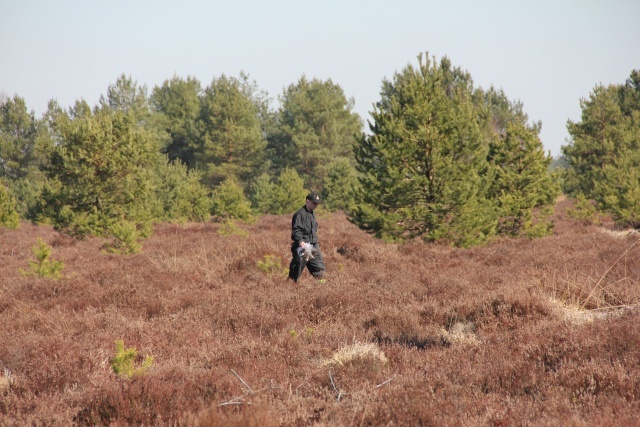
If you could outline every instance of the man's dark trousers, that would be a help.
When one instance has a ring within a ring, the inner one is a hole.
[[[314,246],[317,251],[313,258],[305,262],[299,255],[297,251],[298,247],[293,243],[291,247],[292,259],[289,270],[289,278],[297,282],[299,279],[306,266],[312,275],[317,278],[322,277],[325,267],[317,242]]]

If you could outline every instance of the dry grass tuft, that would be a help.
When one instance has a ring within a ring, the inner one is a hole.
[[[472,345],[476,345],[480,342],[475,332],[475,326],[470,322],[456,322],[449,329],[441,328],[440,333],[442,339],[455,344]]]
[[[628,237],[637,236],[638,230],[636,229],[628,229],[618,230],[602,227],[598,227],[597,230],[607,235],[618,238],[626,238]]]
[[[1,373],[0,371],[0,395],[9,389],[12,384],[13,384],[14,380],[12,373],[12,372],[5,367]]]
[[[609,312],[604,310],[590,309],[586,309],[580,305],[551,297],[549,300],[559,313],[562,318],[571,324],[580,325],[599,319],[603,319],[608,316]]]
[[[343,366],[351,363],[355,361],[365,361],[367,360],[383,364],[387,363],[387,359],[383,351],[374,343],[356,341],[352,345],[347,345],[341,348],[328,359],[324,360],[322,363],[323,366]]]

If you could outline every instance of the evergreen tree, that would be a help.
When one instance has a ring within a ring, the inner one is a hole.
[[[626,132],[623,115],[620,108],[617,88],[613,85],[606,87],[598,85],[590,96],[589,100],[581,100],[582,120],[578,122],[568,121],[567,128],[573,140],[570,144],[562,147],[563,154],[568,164],[568,169],[565,179],[565,190],[570,196],[575,196],[581,193],[590,198],[595,198],[594,189],[595,183],[603,180],[603,165],[612,163],[614,159],[620,157],[626,150],[626,144],[622,143]]]
[[[200,183],[201,174],[197,169],[188,170],[186,166],[178,161],[173,162],[167,160],[160,162],[155,169],[155,175],[156,181],[155,186],[156,198],[162,205],[161,219],[167,221],[174,221],[178,222],[191,221],[203,222],[209,218],[209,214],[212,204],[208,189]]]
[[[69,114],[52,113],[54,135],[60,142],[53,150],[47,173],[49,180],[43,191],[43,197],[40,214],[42,218],[47,218],[59,229],[64,229],[75,235],[108,235],[112,227],[122,220],[133,222],[144,234],[149,234],[152,221],[159,215],[160,209],[153,192],[153,168],[158,162],[158,145],[151,135],[137,124],[137,118],[133,112],[114,111],[109,108],[96,109],[94,115],[84,107],[86,103],[79,101]]]
[[[36,120],[33,113],[29,113],[23,99],[15,95],[0,105],[0,176],[12,181],[26,176],[29,165],[33,164],[37,155],[36,148],[36,143],[37,131]]]
[[[362,178],[361,204],[352,212],[352,220],[361,227],[373,231],[377,236],[394,239],[419,236],[428,241],[446,240],[458,245],[467,246],[485,241],[495,232],[496,216],[493,204],[486,196],[488,164],[487,160],[488,148],[476,115],[472,98],[472,82],[470,76],[450,66],[448,59],[443,59],[440,64],[420,55],[418,68],[409,65],[390,82],[383,83],[382,99],[372,113],[371,135],[362,135],[356,147],[356,157]]]
[[[165,80],[161,87],[155,87],[151,96],[151,101],[157,114],[157,125],[167,133],[167,141],[163,150],[172,162],[178,158],[190,168],[195,167],[195,152],[197,148],[196,142],[197,138],[196,129],[196,124],[200,109],[200,96],[202,91],[200,82],[196,79],[191,77],[184,79],[175,76],[170,80]]]
[[[213,80],[210,86],[205,89],[203,97],[198,121],[199,131],[198,145],[195,154],[195,165],[204,172],[206,181],[210,186],[216,186],[228,177],[235,177],[238,182],[247,188],[251,180],[265,172],[269,166],[266,160],[266,141],[263,134],[263,126],[261,122],[262,106],[252,96],[253,88],[245,75],[240,79],[223,76]]]
[[[229,177],[222,182],[219,186],[214,189],[212,197],[212,206],[211,213],[218,218],[229,219],[237,219],[247,221],[252,218],[251,204],[245,196],[242,186],[238,183],[234,177]]]
[[[147,90],[146,86],[139,87],[137,83],[129,76],[123,74],[118,77],[115,84],[109,85],[106,96],[101,95],[99,102],[101,108],[105,108],[130,114],[135,117],[138,123],[145,124],[151,114]]]
[[[36,119],[33,112],[28,112],[24,99],[15,96],[0,104],[0,175],[16,199],[16,210],[24,217],[28,217],[30,211],[36,203],[45,180],[44,174],[39,170],[47,161],[45,154],[48,140],[44,129]]]
[[[259,214],[265,214],[272,213],[272,208],[274,193],[274,185],[271,181],[270,177],[266,172],[256,179],[252,185],[251,192],[251,202],[253,211]]]
[[[294,168],[305,181],[308,187],[321,190],[332,163],[342,158],[353,160],[353,149],[355,138],[362,128],[360,117],[352,111],[354,104],[353,99],[347,99],[341,87],[330,80],[322,81],[316,79],[308,80],[304,75],[298,82],[285,89],[280,97],[280,108],[276,114],[276,121],[273,132],[269,137],[269,149],[276,171],[280,172],[287,168]]]
[[[295,169],[287,168],[279,174],[273,189],[273,196],[271,206],[271,213],[276,214],[289,214],[293,213],[303,205],[308,192],[305,190],[303,178],[299,175]]]
[[[268,174],[264,174],[258,178],[252,187],[253,192],[251,198],[254,211],[263,214],[267,213],[276,214],[292,213],[299,209],[305,198],[308,193],[304,187],[304,181],[294,169],[287,168],[280,173],[275,182],[272,181]]]
[[[528,127],[518,119],[514,122],[507,123],[504,135],[497,134],[490,145],[489,159],[494,168],[492,182],[489,197],[497,202],[499,222],[498,233],[512,237],[526,235],[531,237],[547,235],[551,229],[550,217],[553,212],[552,208],[559,190],[552,177],[547,171],[552,159],[544,151],[536,130]]]
[[[624,85],[596,86],[588,99],[581,100],[582,113],[580,122],[568,122],[568,129],[573,141],[561,148],[568,166],[564,181],[565,191],[573,196],[582,195],[588,199],[593,199],[598,210],[612,214],[617,223],[626,226],[640,227],[640,175],[638,171],[640,167],[640,71],[634,70]]]
[[[322,189],[323,204],[324,208],[331,210],[341,210],[348,211],[356,206],[356,199],[360,188],[357,170],[348,159],[344,158],[335,162],[328,171],[323,190]]]
[[[480,121],[484,123],[489,140],[493,140],[494,135],[506,136],[508,126],[518,122],[525,125],[539,135],[542,123],[538,122],[529,125],[528,115],[523,110],[523,104],[519,101],[514,102],[510,100],[502,89],[498,90],[491,86],[487,91],[479,88],[474,91],[474,100]]]

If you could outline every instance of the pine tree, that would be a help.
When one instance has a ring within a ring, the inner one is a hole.
[[[321,190],[329,170],[334,162],[344,158],[353,162],[353,148],[355,137],[362,129],[360,117],[353,112],[354,100],[346,97],[341,87],[330,80],[324,81],[316,79],[309,80],[303,75],[296,84],[289,85],[280,96],[280,108],[276,113],[276,122],[273,130],[269,137],[269,149],[277,174],[288,168],[294,168],[309,187]]]
[[[264,173],[253,182],[251,190],[251,202],[253,211],[259,214],[263,214],[272,213],[272,208],[274,193],[274,185],[271,181],[270,176],[266,173]]]
[[[274,214],[292,213],[299,209],[304,203],[305,198],[308,193],[305,189],[304,185],[304,181],[301,176],[297,173],[295,169],[287,168],[279,174],[277,181],[274,185],[270,211]]]
[[[565,184],[565,192],[572,196],[582,193],[589,198],[595,198],[594,189],[595,183],[603,180],[602,166],[612,163],[614,159],[621,156],[626,150],[624,142],[625,127],[622,123],[624,119],[619,103],[617,88],[613,85],[606,87],[598,85],[587,100],[581,100],[582,117],[580,122],[569,121],[567,127],[573,142],[561,148],[569,167],[564,180]]]
[[[45,152],[49,144],[45,129],[35,117],[33,112],[29,112],[23,98],[15,96],[0,104],[0,174],[15,199],[17,212],[23,217],[29,218],[33,208],[37,203],[45,178],[40,168],[46,164],[47,160]]]
[[[323,200],[323,207],[330,210],[342,210],[346,212],[356,206],[356,199],[360,188],[359,184],[357,171],[348,159],[344,158],[333,163],[327,172],[327,175],[322,192]]]
[[[155,192],[157,200],[162,204],[162,212],[160,220],[181,222],[188,221],[197,221],[202,222],[208,220],[212,202],[209,190],[200,182],[201,174],[197,169],[188,170],[186,165],[178,161],[171,162],[165,157],[165,161],[159,162],[155,169]]]
[[[640,71],[634,70],[624,85],[596,86],[587,100],[581,100],[581,122],[568,122],[568,128],[572,141],[562,149],[568,168],[564,178],[564,190],[574,197],[581,196],[594,200],[599,211],[612,214],[615,221],[624,226],[640,227],[640,140]]]
[[[176,76],[169,80],[165,80],[162,86],[154,88],[151,97],[152,103],[157,114],[156,125],[163,129],[167,135],[163,152],[167,154],[171,161],[179,159],[190,168],[195,167],[195,152],[197,145],[196,123],[200,109],[201,84],[197,79],[190,77],[183,79]]]
[[[472,99],[472,83],[469,75],[453,68],[447,58],[439,64],[420,55],[418,68],[409,65],[391,81],[383,84],[383,97],[372,114],[371,135],[362,135],[356,147],[356,157],[362,177],[361,204],[351,213],[355,223],[381,237],[393,239],[409,237],[421,237],[428,241],[445,240],[457,245],[467,246],[483,242],[494,234],[496,221],[494,206],[486,197],[487,145],[474,110]]]
[[[132,112],[114,111],[108,108],[96,109],[95,115],[85,108],[81,101],[69,114],[60,114],[55,116],[53,124],[59,143],[52,152],[51,163],[47,171],[49,180],[43,191],[43,198],[41,206],[41,217],[47,218],[59,229],[64,229],[75,235],[108,235],[111,229],[119,220],[134,222],[144,235],[149,234],[152,221],[159,216],[161,209],[154,195],[153,168],[159,157],[157,141],[143,128],[138,125],[136,116]]]
[[[195,160],[196,166],[204,172],[206,181],[211,187],[215,187],[228,177],[233,177],[246,188],[254,178],[267,170],[269,165],[266,159],[266,143],[261,122],[262,106],[252,95],[253,88],[244,75],[240,79],[223,76],[213,80],[210,86],[204,90],[198,123],[198,139]]]
[[[252,219],[251,205],[244,193],[242,186],[238,183],[234,177],[229,177],[222,182],[219,186],[214,189],[212,197],[212,204],[211,213],[218,218],[227,219],[237,219],[247,221]]]
[[[552,226],[550,219],[552,208],[559,190],[552,177],[547,171],[552,159],[544,151],[536,130],[528,127],[518,119],[514,122],[506,124],[505,135],[496,135],[490,146],[489,160],[493,167],[493,177],[489,197],[497,202],[499,222],[498,233],[512,237],[524,235],[535,237],[549,234]]]

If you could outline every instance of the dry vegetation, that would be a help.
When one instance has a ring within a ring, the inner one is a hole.
[[[249,235],[220,234],[218,224],[160,225],[139,254],[126,256],[104,253],[101,239],[74,241],[47,227],[23,223],[19,230],[0,230],[0,425],[276,426],[425,425],[636,425],[640,411],[640,250],[637,233],[602,233],[597,227],[579,224],[564,217],[565,202],[558,203],[554,236],[535,240],[503,240],[469,250],[424,244],[394,245],[375,240],[349,223],[342,214],[326,214],[318,221],[329,280],[321,285],[306,274],[299,285],[286,280],[282,272],[289,261],[289,216],[269,216],[243,228]],[[64,263],[63,279],[55,280],[22,275],[18,270],[27,267],[38,237],[53,247],[52,257]],[[136,348],[138,367],[148,355],[154,357],[151,368],[129,379],[115,374],[110,365],[120,338],[128,348]]]

